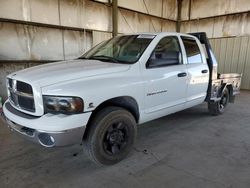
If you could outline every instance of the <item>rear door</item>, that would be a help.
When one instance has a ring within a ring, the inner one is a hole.
[[[202,55],[203,50],[201,45],[196,41],[198,40],[192,37],[181,36],[182,41],[186,52],[187,63],[188,81],[187,79],[188,84],[187,93],[187,105],[192,106],[200,103],[204,101],[207,93],[208,84],[209,80],[209,71],[204,52]]]

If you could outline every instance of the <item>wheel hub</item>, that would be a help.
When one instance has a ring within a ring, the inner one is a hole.
[[[110,143],[115,144],[121,144],[122,140],[124,139],[124,135],[121,130],[115,130],[110,134],[109,139]]]
[[[113,124],[107,129],[104,139],[103,144],[105,152],[106,152],[111,155],[114,155],[119,153],[126,147],[127,143],[127,130],[126,125],[120,122]]]

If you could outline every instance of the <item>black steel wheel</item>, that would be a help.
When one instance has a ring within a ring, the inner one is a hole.
[[[124,122],[120,121],[110,125],[105,134],[103,140],[103,148],[106,153],[110,155],[114,155],[119,154],[126,146],[127,148],[128,140],[128,125],[124,124]]]
[[[88,132],[86,137],[83,141],[84,148],[88,155],[91,160],[98,164],[105,165],[111,165],[116,163],[120,161],[126,157],[130,151],[134,143],[136,138],[137,130],[136,122],[134,117],[131,113],[124,109],[119,107],[106,107],[98,113],[96,115],[93,119],[89,126],[90,128]]]
[[[220,111],[224,111],[224,110],[228,103],[229,99],[229,94],[227,89],[225,89],[223,93],[220,102],[219,100],[219,105]]]
[[[222,93],[221,100],[213,103],[208,103],[208,108],[211,115],[219,115],[223,113],[225,109],[228,104],[229,100],[229,92],[227,88],[225,88]]]

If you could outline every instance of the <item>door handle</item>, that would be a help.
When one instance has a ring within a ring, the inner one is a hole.
[[[204,74],[208,72],[208,70],[206,69],[204,70],[203,70],[200,72]]]
[[[181,72],[183,73],[178,73],[177,76],[179,77],[183,77],[187,76],[187,73],[185,72]]]

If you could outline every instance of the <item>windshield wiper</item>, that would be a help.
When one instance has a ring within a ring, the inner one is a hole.
[[[102,60],[116,63],[122,63],[120,61],[112,57],[103,55],[99,55],[97,56],[93,56],[87,59],[91,59]]]
[[[86,57],[81,57],[77,59],[90,59],[94,60],[92,59],[97,60],[104,61],[108,62],[107,61],[109,62],[126,64],[131,64],[131,62],[130,62],[119,60],[110,56],[100,55],[96,56],[92,56],[88,58]]]
[[[79,59],[89,59],[85,57],[78,57],[80,58],[76,58]]]

